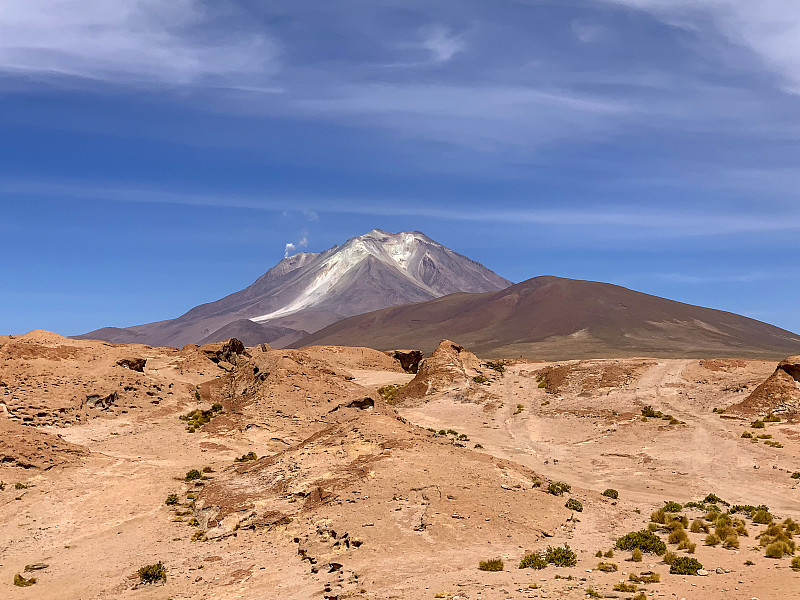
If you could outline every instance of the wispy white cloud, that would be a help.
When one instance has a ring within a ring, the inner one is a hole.
[[[721,34],[734,44],[744,46],[756,54],[767,68],[781,77],[788,91],[800,94],[800,10],[794,0],[600,0],[624,5],[647,11],[673,25],[691,29],[702,35],[704,24],[710,20]]]
[[[425,37],[420,46],[430,52],[431,58],[434,62],[443,63],[451,60],[457,54],[461,52],[466,48],[466,44],[461,36],[453,34],[447,29],[441,26],[438,26],[428,29],[424,33]]]
[[[573,33],[580,42],[587,44],[600,41],[610,35],[609,29],[601,25],[578,20],[573,20],[571,28]]]
[[[230,194],[219,196],[151,190],[81,186],[55,183],[51,184],[19,182],[0,184],[0,198],[18,199],[26,197],[44,197],[72,202],[82,200],[152,204],[168,204],[204,207],[218,207],[273,211],[280,214],[287,202],[302,203],[320,213],[357,215],[379,217],[408,217],[455,222],[491,223],[523,226],[540,225],[573,229],[584,232],[595,238],[631,239],[704,237],[791,232],[800,232],[800,209],[787,209],[778,219],[755,206],[723,213],[704,210],[639,208],[632,206],[614,208],[607,205],[574,207],[566,209],[533,208],[497,208],[487,211],[484,204],[474,206],[462,205],[456,210],[415,198],[386,203],[385,198],[372,200],[330,197],[322,198],[298,198],[253,196]],[[308,244],[308,231],[302,230],[298,240],[286,245],[289,252]],[[495,198],[493,206],[500,207],[507,203]]]
[[[104,81],[173,84],[186,84],[202,80],[220,83],[236,78],[268,74],[276,70],[279,48],[274,40],[260,32],[229,31],[224,34],[212,34],[214,15],[198,0],[4,0],[0,5],[0,72],[36,75],[56,75]]]

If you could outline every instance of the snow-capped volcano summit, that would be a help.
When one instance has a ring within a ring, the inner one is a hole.
[[[386,307],[428,300],[456,292],[484,292],[502,290],[511,283],[485,267],[449,249],[417,231],[390,233],[377,229],[320,253],[299,253],[284,259],[247,288],[215,302],[198,306],[176,319],[123,329],[105,328],[80,336],[117,342],[136,342],[154,345],[180,345],[238,337],[249,344],[268,342],[277,345],[287,344],[343,318]]]

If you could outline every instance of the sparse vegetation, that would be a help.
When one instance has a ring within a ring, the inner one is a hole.
[[[478,376],[473,377],[472,381],[478,384],[483,384],[489,381],[488,380],[487,378],[481,375],[476,375]]]
[[[406,386],[404,384],[391,384],[378,388],[377,392],[390,405],[394,404],[395,400],[395,396],[399,390]]]
[[[548,486],[548,492],[553,495],[560,496],[571,491],[571,486],[564,482],[556,481],[552,481]]]
[[[752,439],[753,437],[752,433],[748,431],[744,431],[741,436],[741,438],[743,438]]]
[[[185,477],[185,481],[193,481],[202,479],[202,473],[197,469],[192,469],[186,473]]]
[[[179,498],[177,494],[169,494],[165,500],[165,504],[169,506],[175,505],[179,503]]]
[[[673,513],[679,512],[683,509],[682,505],[676,502],[672,501],[667,501],[662,509],[666,512]]]
[[[790,477],[793,479],[800,479],[800,472],[796,472],[798,471],[794,472],[793,472]],[[0,489],[2,489],[1,487]]]
[[[524,405],[521,404],[517,404],[515,412],[513,413],[514,415],[519,414],[524,410]]]
[[[481,449],[485,448],[479,443],[476,443],[474,446],[475,449]]]
[[[548,563],[543,556],[539,553],[533,553],[523,557],[519,564],[519,569],[530,568],[537,570],[541,570],[547,567]]]
[[[234,462],[240,463],[243,462],[254,461],[258,458],[256,452],[251,451],[239,457],[234,459]]]
[[[800,571],[800,556],[797,556],[792,559],[791,564],[791,568],[796,571]]]
[[[141,583],[148,584],[153,584],[162,581],[166,581],[167,576],[165,567],[161,561],[157,562],[159,563],[142,566],[137,572]]]
[[[697,575],[697,571],[703,568],[702,564],[695,558],[684,556],[679,556],[674,558],[670,564],[670,574],[687,575]]]
[[[643,558],[643,554],[641,549],[637,548],[634,548],[632,552],[631,559],[629,559],[633,562],[642,562]]]
[[[771,422],[780,422],[781,418],[778,416],[773,414],[769,414],[762,420],[766,423]]]
[[[26,484],[20,482],[16,482],[18,483],[15,483],[15,489],[18,490],[27,489],[29,486]]]
[[[191,433],[193,433],[204,425],[208,423],[216,416],[222,412],[223,408],[221,404],[213,404],[210,410],[197,409],[192,411],[185,415],[180,416],[180,419],[187,422],[186,430]]]
[[[28,579],[24,578],[21,574],[17,573],[14,577],[13,582],[15,586],[22,587],[28,587],[33,585],[37,582],[36,578],[32,577]]]
[[[637,548],[643,552],[659,555],[663,555],[666,551],[666,544],[653,532],[646,530],[635,532],[631,532],[618,539],[616,543],[616,547],[623,550],[633,550]]]
[[[616,563],[608,562],[601,562],[597,565],[596,569],[600,571],[608,573],[609,572],[614,572],[618,571],[618,566]]]
[[[765,425],[763,421],[759,420],[756,420],[751,423],[751,428],[757,429],[761,429],[765,427]]]
[[[565,544],[564,547],[548,547],[545,553],[545,560],[549,563],[559,567],[569,567],[577,565],[577,557],[574,551],[572,551],[569,545]]]
[[[499,558],[494,558],[488,560],[479,562],[479,569],[483,571],[490,571],[495,572],[504,570],[504,562]]]
[[[571,498],[566,502],[565,507],[569,509],[578,512],[583,512],[583,507],[581,502],[573,498]]]
[[[618,499],[619,495],[617,490],[615,489],[610,488],[605,490],[602,494],[604,496],[613,499]]]
[[[635,584],[631,583],[620,582],[614,585],[613,588],[614,591],[625,592],[635,592],[639,588]]]
[[[502,374],[505,370],[505,363],[502,359],[497,361],[487,361],[486,364],[487,367],[496,371]]]
[[[593,598],[602,598],[603,596],[592,588],[586,588],[585,592],[588,597]]]
[[[637,575],[634,573],[629,574],[629,580],[635,583],[643,584],[660,583],[660,574],[649,571],[641,574],[642,575]]]

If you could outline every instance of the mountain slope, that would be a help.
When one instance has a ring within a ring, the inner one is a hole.
[[[201,305],[174,319],[125,328],[104,328],[77,337],[84,339],[100,339],[117,343],[137,343],[180,346],[190,343],[218,341],[232,331],[240,331],[250,342],[287,343],[307,333],[316,331],[343,318],[386,307],[428,300],[456,292],[485,292],[503,289],[511,283],[483,266],[449,249],[418,232],[391,233],[375,230],[320,253],[300,253],[283,260],[248,287],[217,301]],[[252,326],[242,320],[254,322]]]
[[[647,355],[674,356],[758,356],[779,358],[800,351],[800,336],[765,323],[731,313],[684,304],[609,284],[545,276],[531,279],[497,292],[478,294],[455,294],[422,303],[385,309],[340,321],[297,342],[294,347],[311,344],[369,346],[377,349],[416,348],[431,352],[443,338],[451,339],[481,355],[512,356],[522,355],[550,359]]]

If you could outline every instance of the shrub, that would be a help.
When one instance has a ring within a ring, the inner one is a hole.
[[[613,549],[609,549],[604,555],[605,558],[612,558],[614,557],[614,553]]]
[[[569,546],[566,543],[564,547],[548,547],[545,553],[545,560],[549,563],[559,567],[569,567],[577,565],[577,557],[574,551],[571,550]]]
[[[250,461],[254,461],[258,458],[255,452],[251,451],[239,457],[234,459],[234,462],[238,462],[238,463]]]
[[[772,522],[773,518],[769,511],[764,509],[760,509],[755,512],[752,516],[753,522],[759,524],[768,524]]]
[[[749,439],[753,438],[753,437],[752,433],[748,431],[744,431],[741,436],[741,438],[745,438]]]
[[[674,553],[670,551],[667,551],[664,555],[663,560],[666,564],[671,565],[677,557],[677,554]]]
[[[659,555],[663,555],[666,551],[666,544],[656,535],[652,532],[645,530],[635,532],[631,532],[618,539],[616,543],[616,547],[623,550],[632,550],[637,548],[643,552]]]
[[[179,498],[177,494],[169,494],[165,500],[165,504],[170,506],[178,504],[179,500]]]
[[[517,404],[515,412],[513,413],[514,415],[519,414],[524,410],[524,405],[521,404]]]
[[[530,568],[537,570],[544,569],[548,563],[546,559],[539,553],[533,553],[523,557],[519,564],[519,569]]]
[[[765,556],[769,558],[773,558],[777,559],[782,558],[786,554],[790,555],[792,552],[790,546],[786,542],[780,541],[776,541],[766,546],[765,551]]]
[[[191,481],[198,480],[202,479],[202,475],[200,471],[196,469],[192,469],[186,473],[185,478],[186,481]]]
[[[688,541],[688,536],[686,532],[683,528],[679,528],[672,531],[669,535],[667,540],[669,544],[680,544],[681,542]]]
[[[137,570],[138,575],[141,582],[145,584],[152,584],[161,581],[166,581],[166,570],[162,562],[160,561],[155,564],[146,565]]]
[[[588,597],[593,598],[603,598],[603,595],[597,592],[592,588],[586,588],[585,592]]]
[[[665,524],[666,522],[666,514],[664,509],[659,509],[651,514],[650,521],[654,523]]]
[[[502,374],[505,370],[505,363],[501,359],[497,361],[487,361],[486,366]]]
[[[680,542],[678,546],[678,550],[686,550],[690,554],[694,554],[696,549],[696,543],[691,542],[687,539]]]
[[[602,550],[598,550],[595,555],[596,557],[601,558],[603,557],[603,552]]]
[[[495,558],[484,561],[479,561],[479,569],[483,571],[490,571],[495,572],[504,570],[504,562],[499,558]]]
[[[670,574],[689,575],[697,575],[698,570],[703,568],[702,564],[696,559],[691,557],[682,556],[674,558],[670,566]]]
[[[757,429],[764,428],[765,426],[764,422],[760,420],[757,420],[753,422],[752,421],[751,426],[752,428]]]
[[[714,534],[708,534],[704,540],[704,544],[708,546],[715,546],[719,544],[720,540],[718,536]]]
[[[683,509],[682,505],[676,502],[672,501],[666,501],[663,510],[666,512],[674,513],[679,512]]]
[[[187,422],[186,430],[192,433],[209,422],[222,411],[222,404],[215,404],[208,410],[196,409],[185,415],[178,417],[182,420]]]
[[[656,583],[660,583],[660,575],[657,573],[647,571],[641,574],[642,575],[637,575],[632,572],[629,576],[629,580],[635,583],[647,584]]]
[[[16,482],[18,483],[15,483],[15,489],[19,490],[26,489],[29,487],[28,485],[20,482]]]
[[[480,443],[476,443],[474,446],[475,449],[483,449],[483,447]]]
[[[473,382],[480,384],[487,383],[488,379],[480,375],[473,377]]]
[[[740,545],[738,537],[735,533],[733,533],[726,536],[723,541],[723,548],[728,549],[738,549]]]
[[[647,417],[650,418],[658,416],[660,416],[660,413],[656,413],[651,405],[647,405],[642,408],[641,413],[643,417]]]
[[[634,562],[641,562],[643,559],[643,555],[642,551],[638,548],[635,548],[632,552],[631,561]]]
[[[614,572],[618,571],[618,566],[616,563],[606,562],[601,562],[597,565],[596,569],[600,571],[608,573],[609,572]]]
[[[613,588],[614,591],[627,592],[634,592],[638,589],[636,585],[631,583],[632,584],[621,582],[614,585]]]
[[[561,496],[566,492],[570,492],[571,488],[569,484],[563,482],[557,481],[553,481],[548,486],[548,492],[553,495]]]
[[[27,579],[18,573],[14,577],[13,582],[15,586],[22,587],[26,587],[31,586],[35,584],[37,580],[34,578]]]
[[[571,498],[566,502],[565,507],[571,510],[578,512],[582,512],[583,508],[581,502],[573,498]]]
[[[791,564],[791,568],[796,571],[800,571],[800,556],[797,556],[792,559]]]
[[[406,385],[402,384],[391,384],[378,388],[377,393],[385,399],[387,403],[391,405],[394,404],[395,398],[396,393]]]
[[[609,488],[605,490],[602,494],[603,496],[608,497],[612,499],[618,499],[619,495],[617,490]],[[800,477],[800,474],[797,475]]]
[[[699,519],[695,519],[692,523],[690,527],[690,532],[695,533],[708,532],[708,527],[703,521]]]
[[[641,591],[639,592],[633,596],[631,600],[647,600],[647,596],[646,596],[645,592]]]
[[[206,541],[205,531],[203,530],[198,530],[192,535],[191,540],[192,541]]]
[[[780,422],[781,418],[779,416],[772,414],[770,414],[762,420],[766,423],[769,422]]]
[[[791,478],[796,479],[800,479],[800,472],[794,472],[791,474]]]

